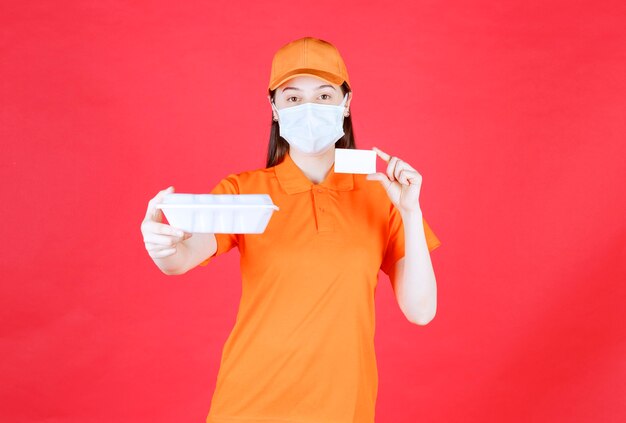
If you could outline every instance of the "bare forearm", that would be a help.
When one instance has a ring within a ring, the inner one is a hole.
[[[421,211],[402,214],[405,239],[405,255],[399,274],[396,278],[396,295],[399,303],[408,319],[418,324],[426,324],[433,318],[436,312],[437,293],[436,288],[436,282],[425,235],[422,215]]]

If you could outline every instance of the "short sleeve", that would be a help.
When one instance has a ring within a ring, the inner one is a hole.
[[[389,233],[388,240],[380,270],[389,275],[395,263],[405,255],[405,251],[404,228],[401,214],[393,203],[391,203],[389,217]],[[422,217],[426,241],[429,252],[440,246],[441,242],[430,227],[424,217]]]
[[[206,266],[215,257],[227,252],[234,247],[238,245],[238,234],[219,233],[215,233],[217,244],[217,249],[215,253],[200,263],[199,266]],[[210,194],[240,194],[237,175],[233,174],[230,174],[219,182],[210,192]]]

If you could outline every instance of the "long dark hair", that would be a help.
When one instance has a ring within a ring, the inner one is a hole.
[[[286,153],[289,149],[289,145],[287,141],[279,135],[279,126],[278,122],[273,120],[273,115],[272,119],[266,164],[266,168],[274,166],[282,162]],[[352,125],[352,112],[351,110],[349,116],[344,116],[343,125],[344,135],[335,144],[335,148],[343,148],[356,149],[353,126]],[[341,86],[342,91],[342,95],[344,95],[351,90],[350,89],[347,83],[343,82]],[[275,90],[270,92],[271,100],[274,100]]]

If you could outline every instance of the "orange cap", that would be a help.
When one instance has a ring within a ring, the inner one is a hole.
[[[327,41],[312,37],[304,37],[284,45],[275,53],[272,64],[268,90],[272,91],[289,79],[301,75],[311,75],[320,77],[335,84],[340,85],[345,81],[350,86],[347,69],[343,60],[337,48]]]

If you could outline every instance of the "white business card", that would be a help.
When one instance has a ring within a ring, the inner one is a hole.
[[[334,173],[344,173],[367,174],[376,173],[376,152],[373,150],[347,149],[337,148],[335,150],[335,154]]]

